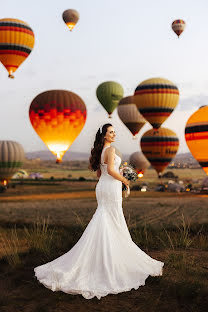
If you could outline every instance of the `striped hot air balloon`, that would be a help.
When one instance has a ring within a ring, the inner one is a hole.
[[[119,101],[123,98],[123,94],[124,92],[123,88],[119,83],[112,81],[108,81],[100,84],[97,88],[96,93],[97,97],[101,104],[107,112],[109,114],[109,118],[111,118],[111,115],[112,113],[118,105]]]
[[[179,38],[179,37],[184,30],[186,25],[185,21],[181,19],[179,19],[172,22],[172,27],[173,31],[177,34],[178,38]]]
[[[137,173],[139,178],[142,178],[146,169],[150,166],[150,164],[149,162],[142,152],[135,152],[130,156],[129,161],[129,163],[133,166]]]
[[[185,131],[185,136],[186,142],[191,152],[194,157],[199,163],[203,169],[206,173],[208,176],[208,106],[203,106],[193,114],[191,115],[186,124]]]
[[[129,130],[132,134],[134,136],[136,136],[140,130],[144,125],[146,122],[146,121],[140,113],[134,103],[134,98],[133,96],[129,96],[121,99],[119,103],[117,108],[118,114],[121,120]]]
[[[140,146],[141,144],[141,149],[144,154],[159,175],[163,172],[173,158],[176,154],[179,146],[179,140],[175,133],[171,130],[166,128],[162,128],[156,129],[152,129],[144,133],[144,134],[141,139]]]
[[[18,143],[14,141],[0,141],[0,182],[6,185],[11,178],[18,169],[23,165],[24,159],[24,151],[22,146]]]
[[[170,81],[166,79],[160,78],[153,78],[144,81],[138,85],[135,91],[134,96],[134,100],[136,105],[140,112],[149,123],[155,128],[159,128],[162,124],[170,115],[173,111],[177,105],[179,100],[179,91],[177,87]]]
[[[34,34],[30,26],[25,22],[18,19],[9,18],[0,19],[0,60],[8,72],[10,78],[14,78],[13,74],[32,51],[34,44]]]
[[[35,97],[30,106],[29,115],[32,126],[51,152],[57,157],[56,163],[61,161],[63,156],[83,129],[86,119],[86,106],[82,99],[75,93],[64,90],[50,90],[45,92],[44,92]]]

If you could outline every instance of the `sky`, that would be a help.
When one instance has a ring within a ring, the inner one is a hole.
[[[180,97],[179,104],[163,126],[173,130],[178,136],[180,140],[179,153],[189,152],[184,137],[185,124],[192,113],[196,111],[200,106],[208,104],[208,77],[207,73],[208,63],[208,27],[207,20],[208,0],[127,0],[107,0],[103,1],[95,0],[32,0],[0,0],[1,10],[1,18],[11,17],[20,19],[28,23],[35,33],[35,45],[33,51],[15,73],[15,79],[9,79],[5,68],[0,63],[0,99],[1,103],[0,124],[0,140],[13,140],[19,142],[26,152],[48,150],[30,124],[28,113],[31,102],[38,94],[47,90],[58,89],[64,89],[77,93],[84,101],[87,107],[87,121],[81,133],[70,147],[70,151],[77,151],[89,153],[93,144],[95,135],[99,127],[109,121],[107,114],[96,97],[96,89],[99,84],[105,81],[116,81],[124,87],[124,96],[133,95],[135,89],[143,80],[156,77],[169,79],[179,87]],[[152,127],[147,123],[139,133],[137,140],[133,140],[131,134],[118,117],[116,110],[111,120],[116,132],[116,145],[122,153],[127,154],[140,150],[140,137]],[[70,8],[78,10],[80,14],[80,19],[73,32],[69,31],[62,19],[63,11]],[[171,22],[176,19],[184,19],[186,23],[186,28],[179,40],[171,28]]]

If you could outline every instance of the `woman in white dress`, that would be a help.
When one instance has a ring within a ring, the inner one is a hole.
[[[78,242],[68,252],[52,261],[34,268],[35,274],[40,283],[53,291],[62,291],[69,294],[81,294],[84,298],[89,299],[95,297],[100,298],[109,294],[115,294],[133,289],[137,290],[140,286],[145,285],[145,281],[149,275],[154,276],[162,275],[162,272],[164,263],[153,259],[140,249],[132,240],[123,214],[122,205],[122,183],[128,186],[130,182],[119,173],[119,167],[121,162],[121,158],[115,154],[115,148],[110,145],[115,141],[115,132],[112,124],[104,124],[98,131],[95,139],[94,146],[91,151],[90,164],[91,170],[97,171],[97,175],[99,180],[96,186],[97,209]]]

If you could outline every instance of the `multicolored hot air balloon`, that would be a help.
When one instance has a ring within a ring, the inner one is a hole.
[[[23,148],[19,143],[12,141],[0,141],[0,182],[4,184],[5,186],[17,170],[23,165],[24,159],[24,152]]]
[[[79,19],[79,15],[78,11],[77,11],[73,9],[67,9],[69,10],[65,10],[62,15],[64,21],[68,27],[71,32],[77,23]]]
[[[179,37],[184,30],[186,25],[185,21],[181,19],[179,19],[172,22],[172,30],[177,34],[178,38],[179,38]]]
[[[17,171],[12,177],[12,179],[24,179],[28,178],[29,175],[28,174],[25,170],[21,169]]]
[[[150,166],[150,164],[149,162],[142,152],[135,152],[130,156],[129,161],[129,163],[133,166],[137,173],[139,178],[142,178],[146,169]]]
[[[200,108],[197,111],[191,115],[186,124],[185,131],[185,136],[186,142],[191,152],[194,157],[199,163],[203,169],[206,173],[208,176],[208,106],[204,106]]]
[[[144,81],[138,85],[135,91],[134,96],[134,101],[138,108],[140,112],[149,123],[155,128],[159,128],[162,124],[170,115],[173,111],[177,105],[179,100],[179,91],[177,87],[170,81],[166,79],[160,78],[153,78]]]
[[[13,74],[27,57],[31,52],[33,48],[35,40],[34,38],[34,34],[30,26],[25,22],[18,19],[9,18],[0,19],[0,60],[8,72],[10,78],[14,78]]]
[[[80,133],[85,124],[86,118],[86,106],[82,99],[75,93],[64,90],[50,90],[45,92],[44,92],[35,97],[30,106],[29,113],[30,120],[33,127],[39,136],[49,149],[57,158],[56,162],[59,163],[65,153],[69,148]]]
[[[107,81],[109,82],[104,82],[97,87],[96,93],[97,97],[101,104],[107,112],[109,114],[109,118],[111,118],[111,115],[112,113],[118,105],[119,101],[123,98],[123,94],[124,92],[123,88],[119,83],[111,81]]]
[[[151,164],[157,172],[159,176],[165,169],[176,154],[178,150],[179,144],[179,140],[175,133],[171,130],[166,128],[162,128],[156,129],[152,129],[145,132],[141,139],[140,143],[142,151]]]
[[[118,114],[121,120],[130,131],[134,137],[135,136],[136,136],[140,130],[144,125],[147,122],[139,112],[135,104],[134,103],[134,98],[133,96],[129,96],[121,99],[119,103],[117,108]]]

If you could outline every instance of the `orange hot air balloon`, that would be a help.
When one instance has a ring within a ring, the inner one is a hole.
[[[179,37],[184,30],[186,25],[185,21],[181,19],[179,19],[172,22],[172,30],[177,34],[178,38],[179,38]]]
[[[56,163],[61,161],[63,156],[80,133],[85,124],[86,118],[86,106],[82,99],[75,93],[64,90],[51,90],[44,92],[35,97],[30,106],[29,115],[32,126],[51,152],[57,157]]]
[[[159,129],[152,129],[144,133],[144,134],[141,139],[140,143],[142,151],[151,164],[157,172],[159,176],[162,172],[163,172],[177,152],[179,145],[179,140],[175,133],[172,130],[165,128],[160,127]]]
[[[79,15],[78,11],[77,11],[73,9],[67,9],[69,10],[65,10],[62,15],[64,21],[68,27],[71,32],[77,23],[79,19]]]
[[[206,173],[208,176],[208,106],[203,106],[193,114],[191,115],[186,124],[185,131],[185,136],[186,142],[191,152],[194,157],[199,163],[203,169]]]
[[[146,121],[143,117],[139,112],[135,104],[134,103],[134,98],[133,96],[129,96],[121,99],[119,103],[117,108],[118,114],[121,120],[129,130],[132,134],[135,137],[139,132],[146,122]]]
[[[134,96],[134,101],[138,108],[140,112],[149,123],[156,129],[160,127],[164,121],[168,118],[175,108],[178,103],[179,99],[179,91],[177,87],[170,81],[166,79],[160,78],[152,78],[144,81],[138,85],[135,91]]]
[[[32,30],[28,24],[23,21],[17,19],[9,18],[0,19],[0,60],[1,62],[7,70],[10,78],[14,78],[13,74],[32,51],[34,44],[34,34]]]

